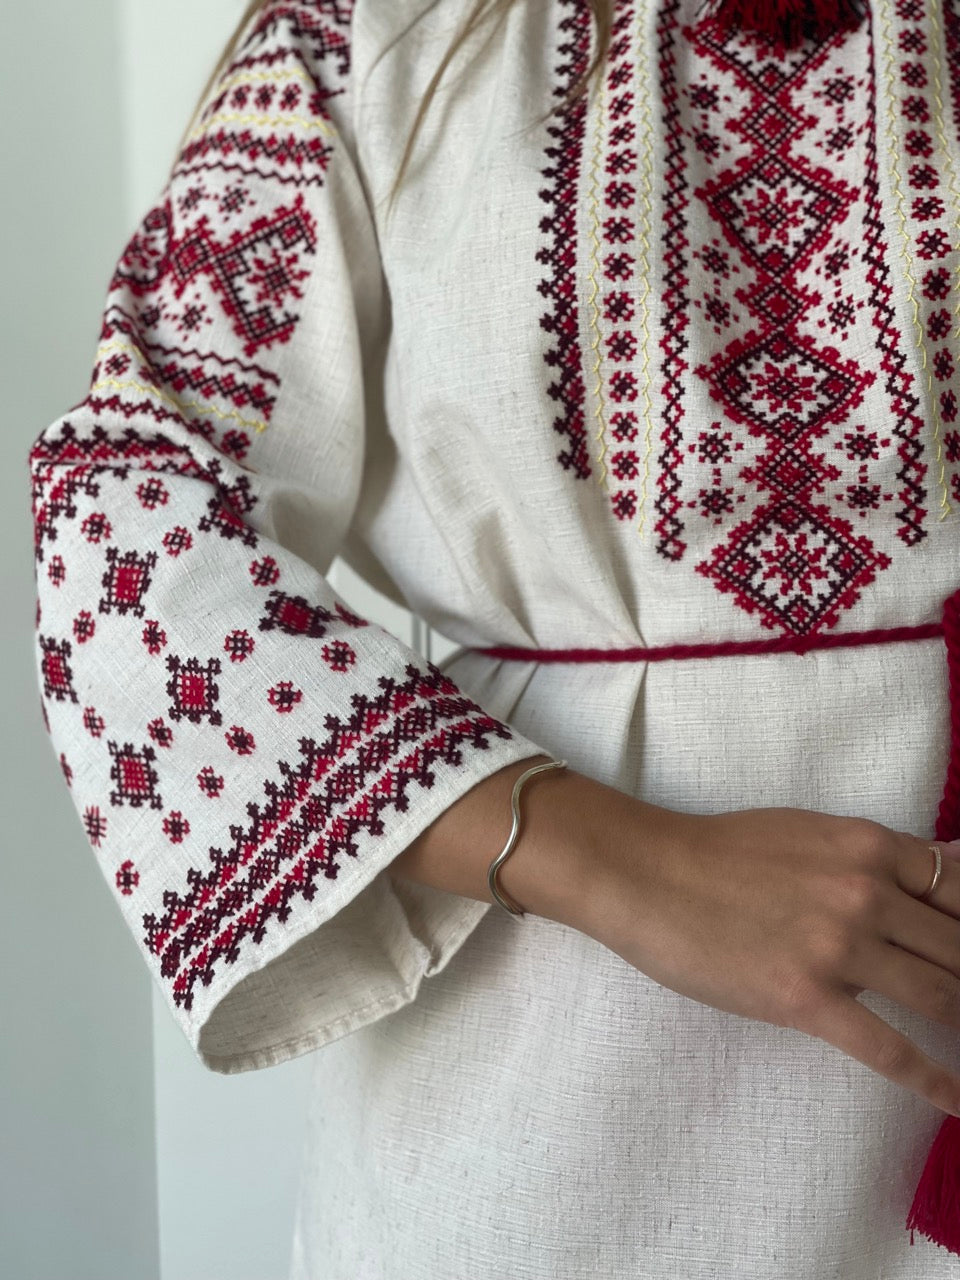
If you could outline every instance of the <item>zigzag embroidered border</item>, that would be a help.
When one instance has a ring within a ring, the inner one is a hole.
[[[352,694],[353,712],[346,722],[333,715],[327,717],[328,736],[321,742],[301,737],[299,764],[279,763],[280,778],[264,782],[265,804],[247,803],[248,823],[230,825],[233,842],[228,849],[210,848],[210,869],[188,871],[189,890],[166,889],[161,896],[166,908],[162,915],[145,914],[143,941],[151,953],[160,957],[160,976],[171,982],[174,1001],[189,1011],[197,981],[207,986],[215,979],[217,963],[232,964],[240,958],[240,944],[247,938],[262,943],[272,917],[284,924],[298,898],[310,903],[316,894],[318,875],[335,880],[340,868],[337,856],[358,857],[357,835],[362,831],[372,838],[383,834],[386,810],[406,811],[411,782],[427,789],[434,784],[433,763],[460,765],[464,748],[486,750],[489,737],[510,738],[509,729],[463,696],[446,676],[430,663],[427,676],[411,664],[404,682],[379,676],[379,695]]]

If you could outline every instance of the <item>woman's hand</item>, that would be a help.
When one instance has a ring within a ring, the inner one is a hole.
[[[685,815],[623,797],[612,804],[620,826],[601,831],[593,855],[600,876],[569,921],[662,985],[706,1005],[819,1037],[944,1111],[960,1115],[960,1079],[854,998],[870,988],[945,1025],[960,1029],[960,862],[960,843],[941,844],[944,869],[930,899],[918,900],[930,883],[934,864],[929,841],[870,821],[790,808],[750,809],[707,816]]]
[[[523,786],[518,844],[499,872],[500,887],[527,911],[569,925],[592,937],[662,985],[712,1007],[819,1037],[944,1111],[960,1115],[960,1079],[855,999],[867,988],[960,1031],[960,842],[941,845],[944,869],[932,897],[919,901],[931,880],[934,861],[929,841],[873,822],[793,808],[757,808],[705,816],[689,815],[646,803],[568,768],[536,775]],[[482,781],[444,812],[393,864],[392,873],[490,902],[485,872],[509,833],[511,787],[519,774],[548,755],[513,763]]]

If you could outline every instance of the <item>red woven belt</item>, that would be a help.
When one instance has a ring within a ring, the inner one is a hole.
[[[778,653],[804,654],[812,650],[861,646],[944,637],[947,651],[951,741],[949,745],[947,777],[937,819],[934,839],[945,842],[960,837],[960,593],[960,589],[945,599],[941,621],[918,625],[808,636],[780,636],[765,640],[736,641],[620,648],[563,648],[551,649],[510,646],[474,647],[470,650],[494,658],[543,662],[597,662],[654,661],[709,658],[742,654],[755,655]]]

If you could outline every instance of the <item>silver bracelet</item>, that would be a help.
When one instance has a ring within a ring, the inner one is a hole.
[[[493,897],[510,915],[519,920],[526,914],[521,907],[505,898],[497,884],[496,877],[500,868],[514,848],[520,827],[520,811],[518,805],[518,799],[522,786],[527,779],[538,773],[548,769],[566,767],[566,760],[551,759],[551,761],[540,763],[528,769],[520,775],[514,784],[511,796],[511,805],[513,816],[513,822],[511,832],[503,849],[491,863],[488,872],[488,886]]]

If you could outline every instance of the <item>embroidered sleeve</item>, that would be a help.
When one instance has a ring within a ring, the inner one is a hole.
[[[111,283],[87,400],[40,433],[30,450],[36,558],[36,664],[44,720],[92,852],[176,1021],[206,1067],[224,1073],[263,1067],[317,1047],[413,999],[421,979],[445,964],[489,906],[435,891],[418,900],[415,925],[384,869],[424,828],[483,777],[543,749],[492,716],[401,640],[353,612],[324,579],[358,500],[364,452],[366,384],[385,336],[385,296],[376,238],[349,139],[352,5],[344,0],[270,2],[253,22],[188,138],[165,190],[125,248]]]

